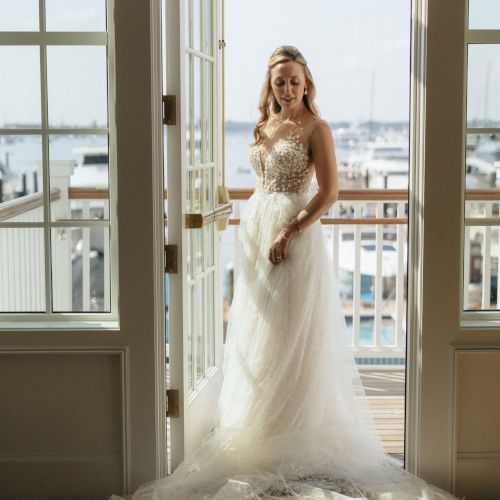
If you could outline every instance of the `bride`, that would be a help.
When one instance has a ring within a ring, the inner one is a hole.
[[[405,471],[397,460],[385,453],[369,415],[369,409],[347,336],[336,276],[324,242],[319,219],[338,197],[337,170],[333,138],[329,124],[320,118],[315,102],[316,88],[305,59],[294,46],[281,46],[270,57],[259,103],[260,118],[254,130],[254,142],[249,149],[249,160],[257,175],[256,190],[249,199],[241,221],[239,269],[228,327],[224,361],[224,379],[219,401],[216,427],[195,451],[169,476],[141,486],[133,496],[133,500],[223,500],[289,498],[312,499],[450,499],[457,498]],[[314,173],[317,181],[317,190],[310,184]]]

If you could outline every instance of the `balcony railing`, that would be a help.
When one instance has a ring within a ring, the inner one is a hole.
[[[498,300],[497,289],[498,270],[500,254],[500,191],[486,189],[466,190],[466,196],[464,234],[464,280],[465,288],[463,308],[467,310],[500,310],[500,301]]]
[[[109,238],[103,237],[102,227],[93,233],[90,225],[80,227],[79,221],[92,219],[91,204],[97,200],[108,199],[108,191],[89,188],[80,189],[70,188],[70,179],[75,165],[73,161],[52,161],[51,166],[51,216],[54,221],[72,222],[69,226],[52,229],[51,239],[52,283],[54,310],[63,312],[72,311],[92,311],[91,281],[92,277],[91,262],[97,246],[102,255],[104,272],[103,300],[104,310],[109,310],[110,298],[109,259]],[[0,223],[4,224],[0,231],[0,312],[45,312],[46,283],[45,273],[44,217],[43,194],[38,192],[0,203]],[[81,279],[74,280],[74,263],[76,257],[81,258]],[[108,218],[108,203],[103,203],[103,218]],[[81,238],[75,238],[71,231],[77,227],[81,232]],[[38,227],[25,227],[35,223]]]
[[[330,212],[320,219],[328,247],[342,292],[343,309],[352,333],[352,345],[356,358],[390,358],[385,361],[403,362],[405,351],[406,269],[407,215],[407,202],[408,194],[406,190],[345,190],[340,192],[338,201]],[[242,205],[252,194],[253,189],[230,189],[229,193],[234,206],[233,215],[228,224],[234,226],[233,241],[235,252],[234,262],[238,263],[240,216]],[[237,279],[238,270],[235,266],[233,279]],[[352,256],[351,262],[346,258]]]
[[[407,222],[408,194],[406,190],[341,190],[338,203],[320,219],[341,291],[344,311],[352,336],[352,346],[358,358],[403,358],[405,348]],[[101,300],[105,310],[109,310],[110,296],[109,264],[110,250],[106,231],[92,233],[91,227],[79,227],[78,219],[92,220],[95,201],[101,201],[104,219],[108,218],[108,189],[70,188],[70,181],[74,162],[54,162],[51,166],[51,211],[53,220],[73,221],[72,227],[81,231],[77,250],[70,226],[52,231],[52,274],[54,302],[61,311],[92,310],[91,281],[91,262],[97,239],[104,270],[104,283]],[[43,200],[41,192],[0,203],[0,221],[3,225],[0,234],[0,311],[45,311],[45,262],[43,238]],[[495,190],[468,190],[466,196],[464,280],[467,292],[464,296],[464,307],[472,309],[500,309],[496,296],[496,284],[500,251],[500,193]],[[238,251],[240,214],[244,204],[254,190],[233,188],[229,190],[234,209],[228,232],[236,256]],[[76,251],[81,259],[81,279],[76,286],[81,297],[78,308],[74,303],[73,263]],[[35,222],[40,224],[35,228],[22,227]],[[233,280],[238,276],[238,268],[233,268]],[[229,304],[232,298],[230,289],[227,297]],[[11,229],[4,223],[14,223]]]

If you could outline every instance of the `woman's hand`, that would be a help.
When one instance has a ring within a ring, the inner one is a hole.
[[[297,232],[296,227],[292,224],[285,224],[278,234],[271,247],[268,255],[268,259],[272,264],[276,265],[280,263],[288,257],[288,249],[291,239],[296,236]]]

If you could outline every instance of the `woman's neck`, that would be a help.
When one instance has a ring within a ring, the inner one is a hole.
[[[301,102],[300,106],[296,107],[299,109],[292,109],[288,110],[288,109],[281,108],[280,112],[276,113],[275,117],[283,122],[287,121],[291,121],[296,122],[300,120],[304,117],[307,112],[307,109],[303,103]]]

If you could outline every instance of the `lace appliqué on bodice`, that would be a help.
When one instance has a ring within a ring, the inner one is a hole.
[[[299,134],[297,130],[291,130],[286,136],[278,139],[264,158],[262,148],[258,145],[251,145],[249,148],[249,160],[258,177],[256,189],[267,192],[293,192],[304,193],[308,191],[313,174],[312,170],[308,166],[308,148],[301,142]]]

